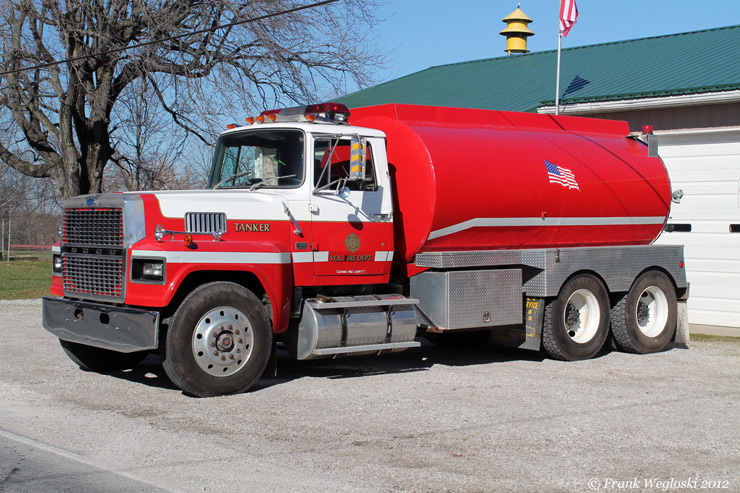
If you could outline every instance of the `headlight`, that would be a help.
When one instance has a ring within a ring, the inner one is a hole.
[[[53,254],[52,257],[52,270],[53,274],[61,274],[62,270],[62,262],[61,255],[59,254]]]
[[[165,278],[166,262],[162,259],[136,259],[132,259],[131,279],[136,282],[151,283],[164,283]]]
[[[144,263],[142,267],[142,272],[144,277],[153,277],[161,279],[163,276],[164,267],[163,263],[159,262],[160,263]]]

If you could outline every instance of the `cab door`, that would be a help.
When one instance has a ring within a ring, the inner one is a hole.
[[[385,148],[383,139],[367,139],[356,136],[318,136],[313,139],[313,173],[314,187],[310,207],[312,212],[314,272],[319,284],[351,284],[377,282],[387,282],[393,256],[393,236],[392,209],[389,178],[385,172],[383,176],[378,176],[376,163],[385,162]],[[364,161],[364,171],[358,168],[358,148],[360,153],[360,161]],[[384,279],[370,279],[380,275]]]

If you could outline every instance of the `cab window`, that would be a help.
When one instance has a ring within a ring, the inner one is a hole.
[[[295,188],[303,182],[304,167],[303,160],[304,137],[302,132],[293,130],[262,130],[224,135],[218,143],[211,180],[211,187],[227,188],[252,187],[257,186],[271,188]]]
[[[345,184],[350,190],[361,191],[372,191],[377,190],[377,184],[374,169],[372,146],[367,142],[366,149],[365,180],[349,180],[350,172],[351,139],[326,139],[316,139],[314,143],[314,184],[316,188],[337,182],[343,179],[347,179]]]

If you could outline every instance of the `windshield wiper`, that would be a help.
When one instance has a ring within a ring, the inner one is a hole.
[[[252,185],[249,190],[253,191],[264,186],[271,180],[279,180],[285,178],[289,178],[296,177],[296,174],[291,174],[293,175],[275,176],[269,177],[263,180]]]
[[[237,173],[233,174],[230,176],[220,181],[215,185],[211,188],[216,189],[217,189],[222,185],[227,182],[231,180],[235,180],[235,179],[250,175],[252,171],[244,171],[246,172]]]

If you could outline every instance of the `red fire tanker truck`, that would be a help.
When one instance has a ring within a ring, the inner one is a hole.
[[[298,359],[392,352],[418,346],[417,334],[439,343],[492,339],[566,360],[591,359],[611,337],[619,349],[637,353],[657,352],[685,334],[687,286],[682,247],[652,245],[667,223],[672,196],[670,180],[649,134],[630,135],[626,123],[573,117],[393,104],[349,110],[341,104],[329,103],[266,112],[222,133],[216,146],[208,190],[124,193],[81,196],[65,200],[60,244],[54,248],[52,296],[43,299],[43,326],[59,338],[66,353],[83,368],[100,371],[129,368],[157,349],[170,380],[189,395],[208,396],[246,391],[274,362],[278,344]]]

